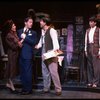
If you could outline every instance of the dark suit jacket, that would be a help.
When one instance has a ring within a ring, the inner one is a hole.
[[[26,37],[23,43],[23,47],[21,49],[20,53],[20,57],[24,59],[32,59],[33,55],[34,46],[35,46],[37,41],[37,37],[36,32],[30,29],[26,34]],[[18,36],[20,39],[21,41],[21,34],[23,33],[23,29],[19,29],[21,30],[18,30]],[[29,31],[30,31],[30,32],[29,33]]]

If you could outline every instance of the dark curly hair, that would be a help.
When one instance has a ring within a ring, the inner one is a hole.
[[[14,23],[12,19],[9,19],[11,20],[7,20],[4,24],[4,27],[7,33],[8,32],[11,30],[12,26]]]
[[[42,21],[46,23],[46,25],[51,25],[51,19],[48,17],[43,17],[39,20],[44,20]]]

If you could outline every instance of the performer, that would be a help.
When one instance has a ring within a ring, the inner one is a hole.
[[[41,47],[42,47],[42,56],[43,56],[44,53],[46,53],[51,50],[59,50],[59,45],[58,41],[57,32],[55,29],[50,26],[51,25],[51,21],[50,18],[44,17],[42,18],[41,18],[40,22],[40,26],[42,29],[42,35],[39,43],[37,43],[39,44],[34,47],[38,49]],[[58,60],[57,57],[52,57],[54,58],[51,58],[47,60],[44,60],[44,62],[42,57],[42,71],[43,77],[44,86],[44,90],[43,88],[44,93],[49,92],[51,83],[51,76],[55,87],[55,90],[57,95],[61,95],[62,90],[60,81],[58,73],[58,62],[57,64]]]
[[[100,53],[100,33],[99,29],[96,25],[97,23],[97,21],[94,15],[93,17],[89,18],[89,22],[90,28],[86,30],[85,41],[85,52],[87,59],[88,64],[87,68],[88,80],[88,84],[87,86],[95,88],[97,87],[99,83],[100,70],[99,66],[100,68],[100,61],[99,57]]]
[[[14,86],[13,82],[13,78],[15,78],[15,77],[18,73],[17,74],[18,69],[17,62],[18,58],[19,48],[23,47],[22,46],[22,43],[20,42],[16,32],[16,27],[15,23],[11,20],[8,20],[5,25],[6,27],[7,25],[7,32],[6,39],[7,47],[8,61],[6,69],[5,77],[9,80],[8,81],[6,84],[6,87],[10,89],[12,93],[17,93],[17,92]]]
[[[20,63],[20,72],[22,85],[22,89],[21,93],[22,95],[31,94],[32,92],[32,73],[33,59],[32,60],[33,56],[33,49],[35,45],[37,40],[36,33],[36,32],[32,30],[33,20],[31,17],[27,17],[26,19],[25,17],[24,24],[25,22],[25,27],[19,30],[18,31],[18,35],[23,45],[20,52],[19,65]]]

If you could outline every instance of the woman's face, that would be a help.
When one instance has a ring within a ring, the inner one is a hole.
[[[17,25],[13,24],[11,30],[15,32],[16,30],[16,26]]]

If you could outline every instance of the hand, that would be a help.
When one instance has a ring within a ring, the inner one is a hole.
[[[20,42],[22,43],[24,40],[23,38]]]
[[[22,44],[20,40],[18,43],[19,47],[22,47]]]
[[[38,45],[35,45],[35,49],[39,49]]]
[[[99,47],[98,58],[100,58],[100,49]]]
[[[26,35],[27,34],[22,33],[24,34],[21,34],[21,38],[24,39],[25,39]]]

